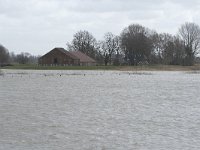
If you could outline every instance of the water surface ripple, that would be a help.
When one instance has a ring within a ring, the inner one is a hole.
[[[101,150],[167,150],[171,149],[176,150],[200,150],[200,74],[195,73],[175,72],[132,72],[104,71],[36,71],[14,70],[3,70],[4,74],[0,76],[0,150]]]

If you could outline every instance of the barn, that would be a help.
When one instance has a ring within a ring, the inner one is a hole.
[[[64,66],[77,66],[81,65],[87,66],[96,65],[96,61],[88,56],[82,53],[83,52],[75,51],[68,51],[63,48],[55,48],[49,52],[41,57],[39,59],[39,65],[52,66],[57,66],[55,65]]]
[[[39,64],[42,65],[50,65],[48,66],[53,65],[78,65],[80,64],[80,60],[76,57],[67,51],[63,48],[55,48],[49,52],[41,57],[39,59]]]

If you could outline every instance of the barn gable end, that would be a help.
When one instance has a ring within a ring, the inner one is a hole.
[[[79,58],[76,57],[67,51],[63,48],[55,48],[49,52],[41,57],[40,56],[39,63],[41,65],[79,65],[80,63],[80,62]]]

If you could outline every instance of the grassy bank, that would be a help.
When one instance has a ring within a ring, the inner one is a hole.
[[[138,71],[142,70],[140,71],[196,71],[200,70],[200,66],[199,64],[197,65],[191,66],[187,66],[171,65],[152,65],[136,66],[124,66],[120,68],[120,70],[125,71],[127,70],[132,71],[138,70]]]
[[[166,65],[153,65],[135,66],[47,66],[29,65],[22,65],[16,64],[11,66],[1,67],[0,69],[17,69],[34,70],[112,70],[129,71],[189,71],[200,70],[200,65],[188,66],[184,66]]]
[[[33,70],[115,70],[118,68],[115,66],[41,66],[29,64],[23,65],[15,64],[15,65],[3,67],[0,69],[18,69]]]

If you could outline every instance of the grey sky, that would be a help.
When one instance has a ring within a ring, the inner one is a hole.
[[[93,34],[98,40],[102,39],[105,33],[109,31],[119,35],[123,28],[133,23],[138,23],[155,30],[159,32],[166,32],[176,34],[180,25],[187,21],[196,23],[200,25],[200,1],[198,0],[172,0],[95,0],[0,0],[0,43],[7,47],[10,51],[14,51],[15,53],[26,52],[36,55],[41,55],[55,47],[66,47],[66,43],[71,41],[73,37],[73,34],[80,30],[87,30]]]

